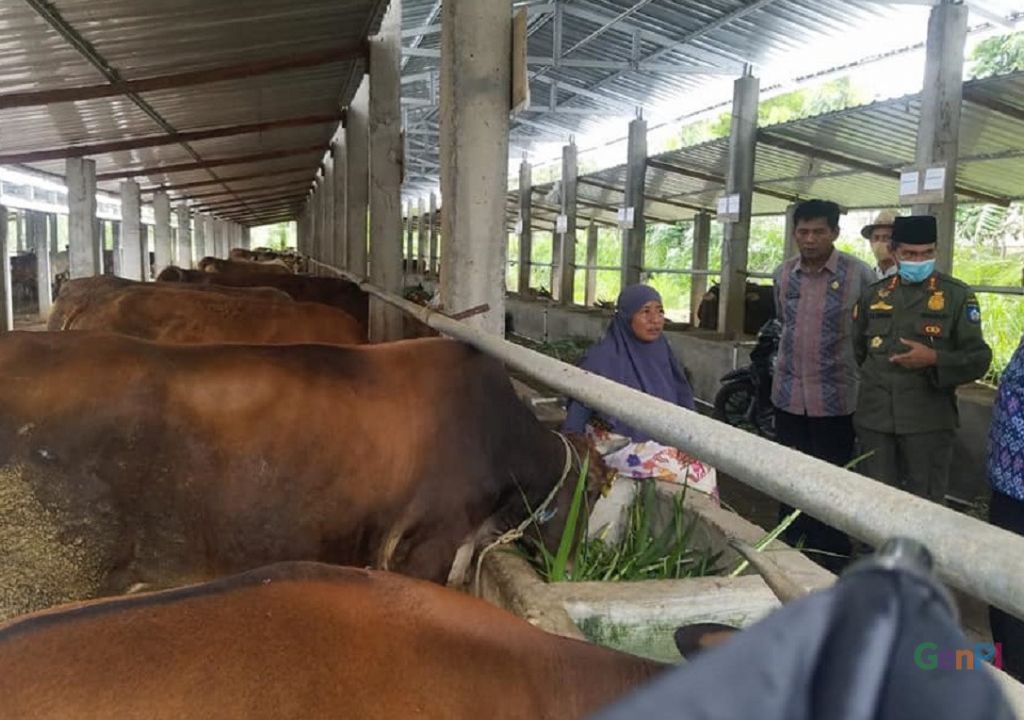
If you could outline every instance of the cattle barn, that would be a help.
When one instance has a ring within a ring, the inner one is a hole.
[[[797,507],[867,545],[903,533],[925,544],[963,603],[966,636],[991,640],[984,614],[990,605],[1024,618],[1024,598],[1004,578],[1024,576],[1024,541],[709,417],[722,374],[735,370],[776,310],[771,268],[758,267],[752,241],[778,221],[778,258],[795,255],[793,208],[808,198],[834,198],[848,218],[902,206],[939,217],[939,269],[950,272],[957,205],[1008,207],[1023,200],[1024,71],[971,76],[964,59],[972,45],[1022,27],[1024,12],[1010,0],[907,2],[896,0],[230,0],[9,0],[0,5],[0,532],[0,718],[13,718],[587,718],[656,680],[674,664],[588,633],[570,608],[636,603],[643,631],[657,629],[688,663],[742,632],[747,623],[674,622],[675,585],[555,591],[507,547],[522,540],[571,576],[581,539],[567,537],[596,505],[620,510],[623,439],[561,429],[570,398],[619,418],[715,473],[721,489],[686,505],[727,558],[742,559],[737,527],[771,531],[779,504]],[[654,286],[671,305],[664,342],[692,386],[696,409],[674,405],[562,362],[558,342],[597,342],[615,319],[614,297],[636,283]],[[916,58],[926,80],[864,106],[850,96],[777,119],[778,97]],[[836,582],[798,549],[773,541],[794,563],[755,560],[742,578],[770,608]],[[980,466],[975,439],[984,423],[967,411],[956,449],[963,467]],[[734,578],[704,578],[714,608]],[[675,503],[682,481],[657,483],[659,503]],[[1024,708],[1024,688],[1001,673],[1000,684]],[[983,294],[1020,295],[1019,288],[984,287]],[[929,187],[910,194],[908,172]],[[955,543],[968,534],[984,552]]]

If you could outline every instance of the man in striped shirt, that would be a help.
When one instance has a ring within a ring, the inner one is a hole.
[[[859,300],[862,290],[875,281],[875,273],[866,263],[834,247],[839,235],[840,206],[827,200],[809,200],[797,206],[794,217],[795,239],[800,254],[783,262],[774,272],[774,287],[777,316],[783,328],[773,380],[772,400],[776,413],[776,435],[780,443],[839,466],[852,461],[856,436],[852,420],[858,392],[858,370],[850,333],[852,308]],[[793,545],[803,537],[804,547],[847,556],[852,550],[847,536],[803,514],[783,537]],[[823,566],[837,573],[845,563],[843,559],[811,555]],[[793,509],[782,505],[780,517]]]

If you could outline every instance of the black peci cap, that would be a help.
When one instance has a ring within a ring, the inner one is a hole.
[[[935,217],[929,215],[919,216],[896,217],[893,226],[892,241],[894,245],[902,244],[909,245],[928,245],[937,243],[937,223]]]

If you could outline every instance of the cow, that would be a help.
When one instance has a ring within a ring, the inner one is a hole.
[[[286,293],[296,301],[321,303],[341,309],[358,320],[365,329],[368,325],[369,295],[355,283],[339,278],[315,277],[294,274],[252,273],[211,273],[168,266],[157,277],[158,282],[171,282],[232,287],[271,287]]]
[[[301,257],[295,253],[291,252],[282,252],[274,251],[268,248],[258,248],[254,250],[248,250],[241,248],[232,248],[229,253],[229,260],[235,260],[255,262],[275,262],[284,264],[293,272],[299,272],[303,265]]]
[[[502,532],[520,528],[550,548],[556,548],[582,467],[589,462],[586,486],[591,505],[613,476],[587,437],[547,431],[516,394],[503,364],[470,346],[444,337],[361,346],[161,344],[109,333],[79,332],[16,332],[0,335],[0,618],[62,602],[199,581],[287,559],[381,568],[440,583],[467,578],[472,551]]]
[[[198,262],[197,267],[200,272],[233,274],[256,273],[290,275],[295,274],[287,265],[279,261],[255,262],[243,260],[226,260],[213,257],[204,257]]]
[[[519,617],[472,596],[396,574],[313,563],[280,563],[210,582],[154,593],[77,604],[23,617],[0,627],[0,691],[5,719],[74,720],[110,718],[254,720],[323,719],[393,720],[411,718],[462,720],[582,719],[660,676],[674,666],[540,630]]]
[[[48,324],[48,330],[103,330],[160,342],[183,343],[310,343],[361,344],[366,342],[366,335],[360,323],[345,312],[322,304],[293,301],[290,296],[270,288],[239,289],[222,287],[146,283],[101,277],[72,280],[66,284],[56,302]]]

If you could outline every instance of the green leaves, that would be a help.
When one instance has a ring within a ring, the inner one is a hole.
[[[660,533],[655,530],[659,504],[655,480],[644,481],[626,512],[626,524],[620,540],[609,543],[607,527],[594,538],[587,540],[590,509],[585,500],[583,480],[578,482],[566,526],[557,554],[553,555],[537,541],[533,541],[532,552],[520,552],[548,582],[617,581],[637,581],[655,579],[677,579],[718,574],[722,571],[716,566],[722,555],[691,547],[696,520],[688,520],[684,511],[685,490],[672,498],[669,517]]]

